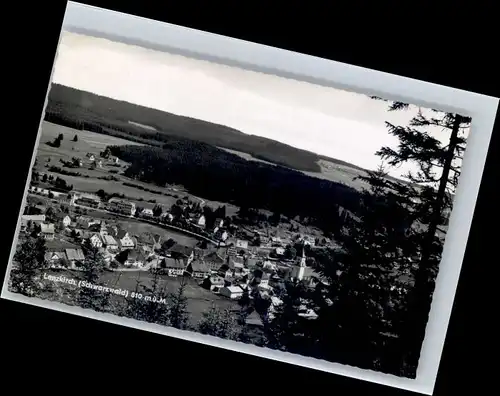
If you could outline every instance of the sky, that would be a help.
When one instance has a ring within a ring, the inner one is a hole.
[[[199,60],[99,38],[63,31],[54,70],[53,82],[105,96],[181,115],[230,126],[244,133],[270,138],[296,147],[345,161],[369,169],[376,169],[382,160],[374,153],[383,146],[397,147],[398,139],[389,135],[385,125],[385,121],[404,126],[418,110],[418,106],[406,111],[387,112],[387,103],[359,94],[300,81]],[[416,167],[408,164],[399,168],[387,169],[391,175],[399,177]],[[442,132],[435,137],[446,139]]]

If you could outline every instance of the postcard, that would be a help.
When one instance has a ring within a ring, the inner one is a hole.
[[[447,238],[462,238],[455,229],[465,220],[466,239],[475,200],[460,199],[469,154],[469,143],[475,132],[475,113],[405,99],[406,92],[384,96],[368,86],[365,92],[327,85],[159,49],[130,39],[64,23],[46,105],[2,297],[93,317],[162,332],[179,337],[348,375],[349,370],[391,380],[403,388],[418,380],[428,320],[441,286],[451,288],[444,317],[445,331],[463,254]],[[67,14],[75,20],[77,6],[102,17],[118,18],[117,13],[70,4]],[[476,155],[486,154],[489,137],[487,127],[482,140],[475,141]],[[441,265],[455,251],[453,274],[441,275]],[[475,173],[471,188],[477,190],[481,176]]]

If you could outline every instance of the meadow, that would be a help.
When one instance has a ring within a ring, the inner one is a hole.
[[[179,199],[187,195],[193,200],[197,200],[215,207],[226,205],[228,215],[236,214],[238,207],[219,202],[205,200],[187,193],[181,186],[173,187],[161,187],[128,178],[121,174],[128,166],[127,162],[120,161],[120,166],[111,166],[104,161],[102,168],[89,169],[90,162],[86,155],[91,153],[98,158],[100,154],[107,146],[122,145],[142,145],[142,144],[112,136],[93,132],[78,130],[44,121],[42,125],[42,133],[37,152],[37,162],[36,171],[47,172],[48,167],[55,166],[62,168],[61,160],[68,161],[75,157],[80,158],[83,163],[83,167],[72,169],[63,169],[81,173],[81,176],[58,175],[54,171],[54,176],[59,176],[66,180],[68,184],[73,185],[74,190],[94,193],[101,189],[108,193],[123,194],[138,206],[152,209],[156,203],[169,207]],[[57,148],[47,145],[60,135],[64,135],[61,146]],[[145,188],[145,190],[122,184],[126,182]],[[113,180],[103,179],[111,176],[119,180]],[[75,135],[79,136],[77,142],[72,141]],[[150,192],[146,190],[152,190],[159,193]]]
[[[214,304],[221,309],[239,310],[239,306],[236,302],[217,295],[203,288],[193,279],[187,278],[184,294],[187,299],[189,316],[189,322],[192,326],[196,326],[203,317],[203,313],[207,312]],[[152,280],[152,276],[149,272],[138,271],[136,272],[104,272],[100,277],[99,282],[106,286],[114,288],[119,288],[129,291],[129,295],[140,285],[151,286]],[[78,289],[74,286],[63,284],[56,284],[50,283],[51,287],[42,292],[40,297],[46,299],[55,300],[70,305],[74,305],[75,294]],[[159,276],[159,287],[169,293],[175,293],[178,289],[180,284],[181,278],[176,278],[164,276]],[[62,275],[68,278],[78,280],[82,277],[78,271],[64,270],[48,270],[44,272],[48,275]],[[127,300],[126,297],[113,295],[110,297],[113,301],[112,307],[125,306]],[[44,284],[49,285],[47,281],[43,281]],[[109,312],[116,314],[119,312]]]

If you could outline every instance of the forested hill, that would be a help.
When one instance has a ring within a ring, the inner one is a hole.
[[[192,194],[212,200],[231,203],[244,208],[258,208],[265,209],[291,217],[308,218],[324,230],[335,233],[339,224],[339,205],[356,213],[360,194],[350,187],[330,181],[308,176],[300,172],[259,162],[249,161],[210,145],[190,140],[171,137],[170,142],[161,147],[128,145],[110,147],[112,153],[132,165],[124,172],[126,176],[163,186],[167,183],[184,185]]]
[[[105,132],[111,129],[134,136],[143,138],[147,134],[149,139],[163,141],[165,136],[178,136],[249,154],[256,158],[301,171],[320,172],[320,167],[317,162],[321,158],[317,154],[303,150],[269,139],[243,133],[233,128],[196,119],[177,115],[117,100],[78,90],[61,85],[53,84],[49,94],[49,99],[46,111],[46,119],[52,122],[66,124],[73,127],[82,126],[84,122],[87,128],[91,125],[91,130]],[[333,159],[327,159],[332,162],[355,167],[344,162]],[[155,129],[138,127],[138,123]]]

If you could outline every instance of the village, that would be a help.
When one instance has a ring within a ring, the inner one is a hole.
[[[113,197],[106,199],[105,195],[78,191],[61,191],[35,183],[29,186],[26,210],[21,218],[21,235],[34,234],[46,241],[45,261],[48,269],[57,270],[78,270],[85,257],[82,244],[89,243],[101,252],[108,271],[137,272],[147,273],[151,270],[158,270],[163,276],[172,278],[187,276],[193,279],[200,287],[222,298],[237,301],[245,294],[269,301],[268,315],[272,316],[273,309],[282,303],[279,297],[286,281],[295,280],[300,281],[307,287],[314,287],[319,282],[324,282],[314,268],[308,265],[306,248],[322,249],[330,240],[288,231],[270,234],[261,228],[239,224],[228,217],[217,217],[218,211],[186,196],[177,200],[170,208],[158,205],[153,208],[141,208],[135,203],[123,198]],[[135,234],[123,228],[124,222],[140,222],[164,228],[166,236],[159,232],[153,235]],[[198,241],[194,246],[186,246],[171,235],[188,235]],[[313,319],[317,316],[314,310],[303,305],[300,316]],[[102,161],[92,156],[86,157],[91,168],[102,167]],[[48,172],[37,174],[37,178],[54,180],[54,176]],[[116,163],[119,159],[107,159]]]

